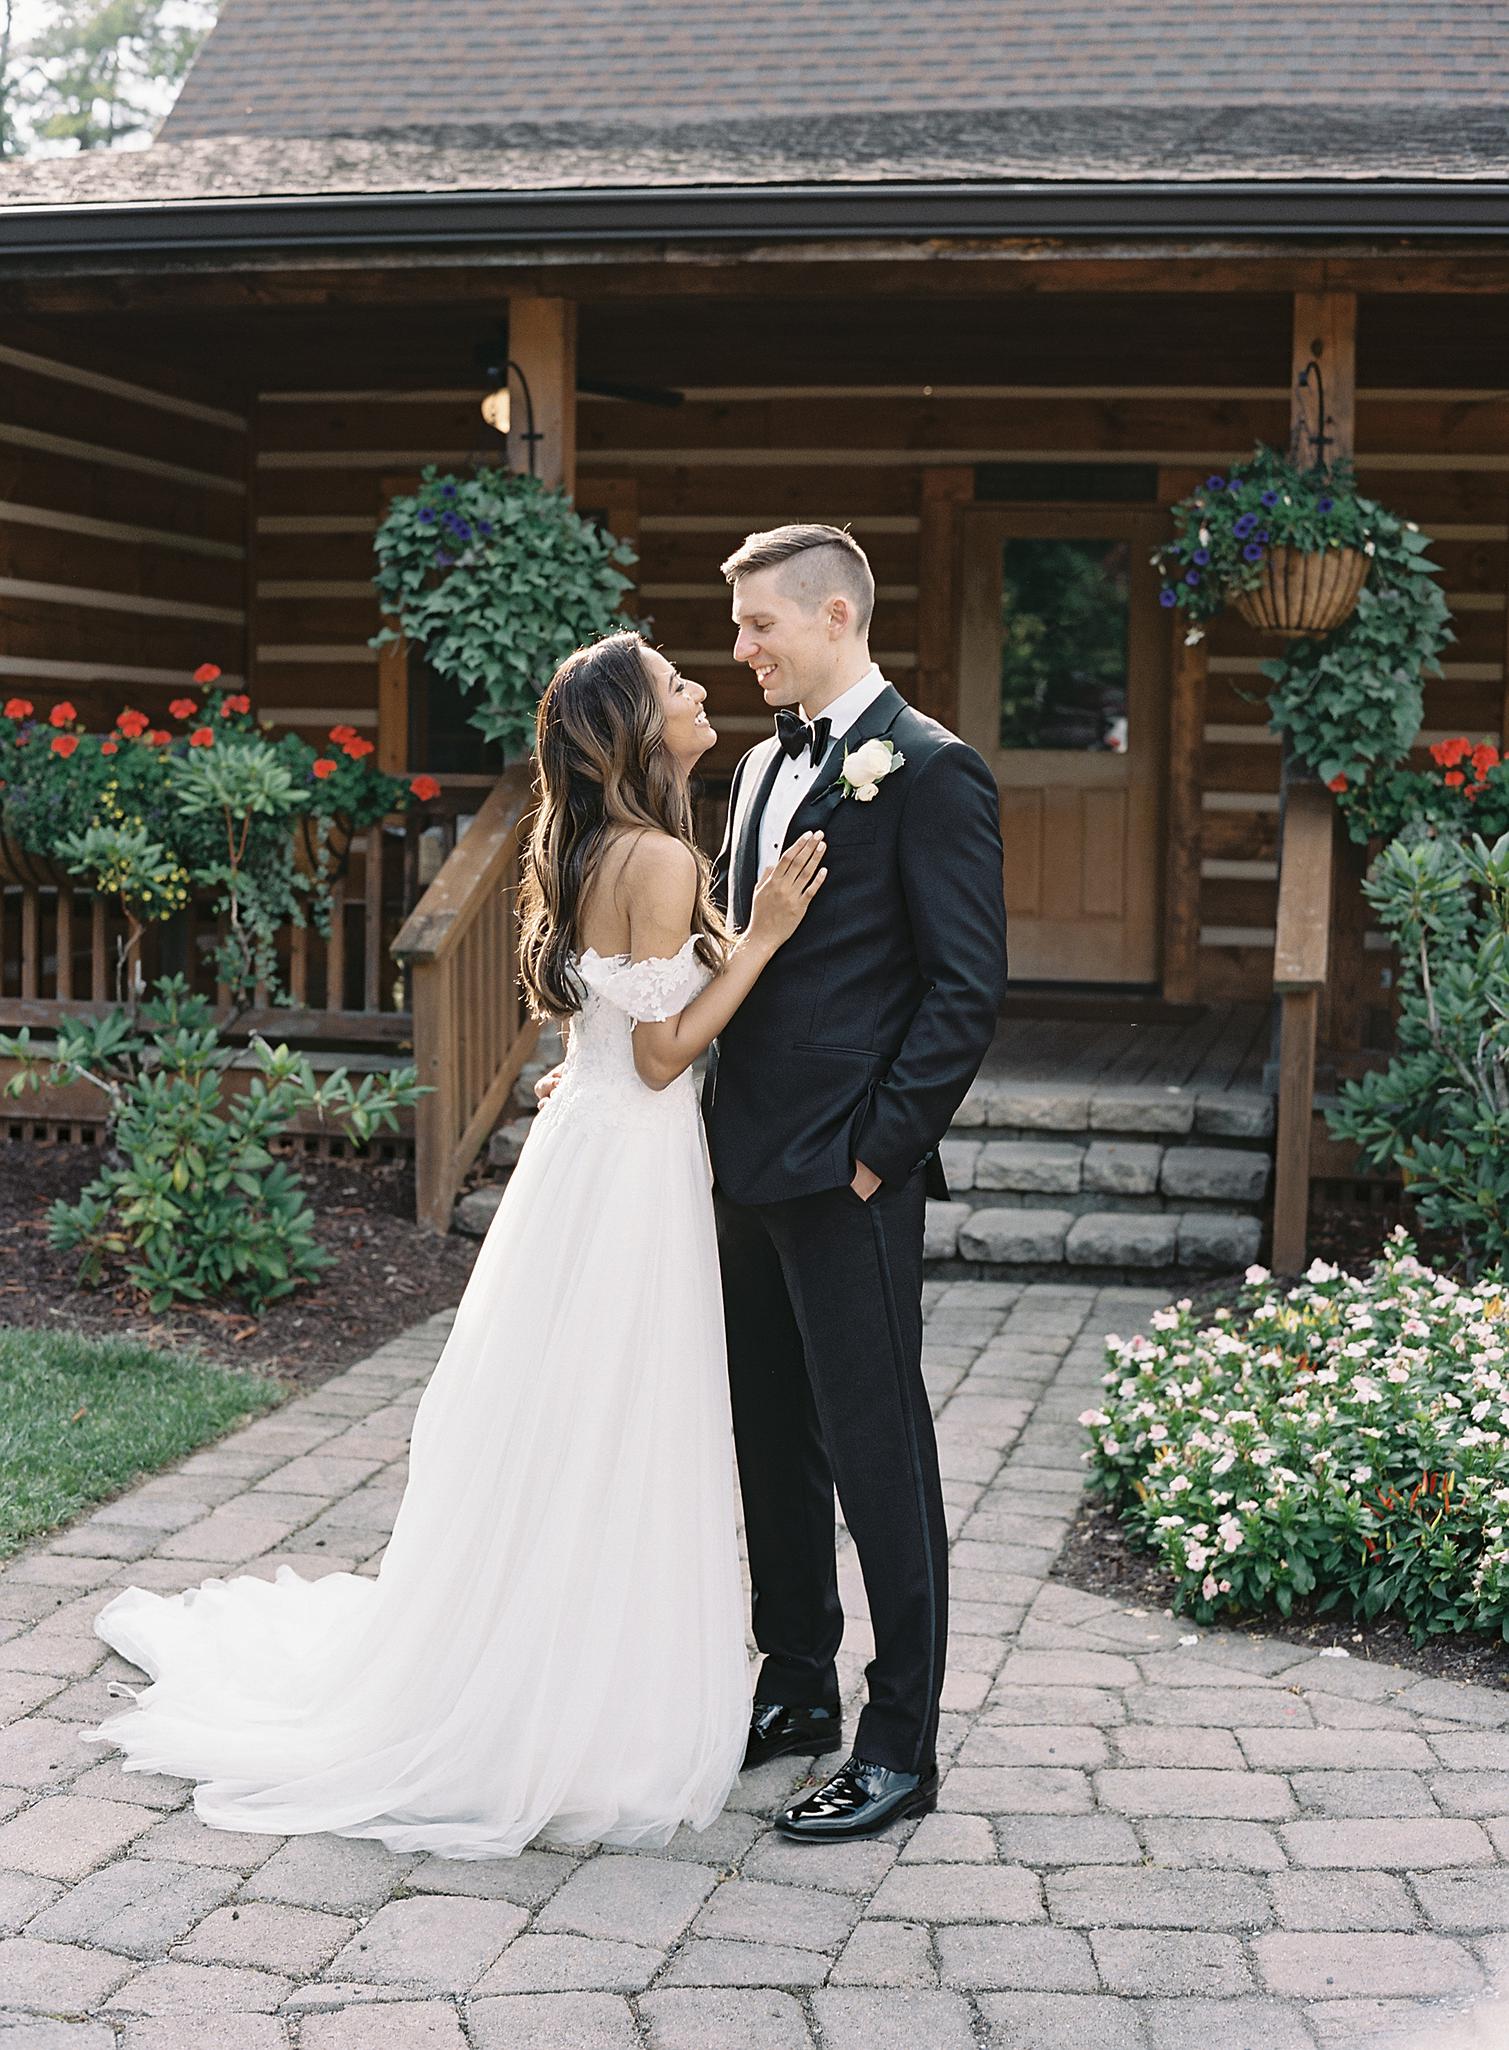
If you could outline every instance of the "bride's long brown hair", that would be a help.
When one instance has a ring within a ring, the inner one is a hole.
[[[729,933],[711,898],[709,863],[696,841],[687,778],[664,744],[664,714],[642,654],[646,644],[637,632],[623,629],[573,653],[560,664],[542,697],[537,714],[535,789],[539,800],[521,865],[519,900],[521,980],[535,1018],[564,1018],[579,1009],[583,990],[572,970],[571,956],[579,947],[580,913],[608,843],[623,828],[648,827],[670,834],[694,853],[699,881],[691,923],[699,959],[716,970],[724,965]]]

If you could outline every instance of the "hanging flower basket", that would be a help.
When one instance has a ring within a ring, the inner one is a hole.
[[[1176,618],[1186,647],[1203,641],[1208,624],[1229,606],[1251,626],[1286,637],[1287,647],[1256,665],[1265,682],[1270,728],[1285,737],[1297,760],[1340,798],[1355,839],[1365,840],[1374,803],[1371,787],[1406,756],[1422,724],[1424,679],[1440,673],[1440,653],[1455,637],[1427,536],[1412,522],[1357,491],[1351,462],[1304,466],[1260,443],[1250,459],[1210,476],[1171,508],[1173,535],[1151,554],[1162,581],[1158,602]]]
[[[348,871],[351,846],[356,828],[354,820],[344,812],[325,816],[327,878],[331,881],[342,879]],[[307,812],[297,818],[295,834],[295,863],[300,873],[312,876],[319,872],[316,816]]]
[[[1314,551],[1278,546],[1268,550],[1261,565],[1261,581],[1253,588],[1232,593],[1232,604],[1253,628],[1289,636],[1320,636],[1331,632],[1353,614],[1372,560],[1361,548],[1337,547]]]

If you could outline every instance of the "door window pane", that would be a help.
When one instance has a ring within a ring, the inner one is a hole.
[[[1003,545],[1000,743],[1003,749],[1127,750],[1127,657],[1131,545],[1125,540],[1010,538]]]
[[[439,774],[489,771],[501,775],[505,765],[501,744],[484,740],[469,717],[477,702],[476,692],[463,693],[455,682],[434,670],[419,651],[411,647],[409,655],[409,709],[408,768]]]

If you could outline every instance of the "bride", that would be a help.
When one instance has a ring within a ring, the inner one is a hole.
[[[521,973],[533,1011],[563,1020],[567,1057],[499,1205],[414,1419],[407,1484],[378,1573],[211,1577],[176,1595],[127,1586],[96,1615],[96,1633],[152,1678],[126,1709],[81,1736],[121,1747],[126,1768],[194,1778],[194,1811],[218,1829],[375,1837],[393,1849],[475,1859],[513,1855],[532,1841],[661,1846],[682,1823],[704,1829],[721,1809],[741,1767],[750,1719],[719,1273],[707,1157],[691,1066],[735,1011],[824,882],[822,837],[803,836],[761,882],[748,931],[731,942],[709,900],[707,866],[693,840],[687,776],[715,739],[699,687],[632,632],[619,632],[565,660],[538,711],[538,801],[521,887]]]

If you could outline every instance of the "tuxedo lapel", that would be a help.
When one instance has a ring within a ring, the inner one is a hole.
[[[783,843],[783,850],[802,832],[809,830],[832,811],[843,798],[839,778],[846,753],[855,752],[868,740],[885,736],[906,707],[906,699],[889,683],[847,731],[832,743],[807,794],[794,812]]]
[[[769,758],[757,764],[753,760],[744,779],[745,787],[739,817],[735,822],[729,901],[734,931],[746,930],[751,913],[753,894],[758,878],[758,852],[760,819],[780,766],[785,758],[778,741],[773,737],[764,744]]]

